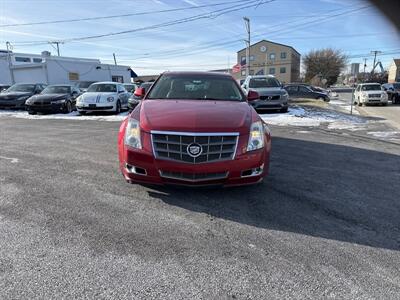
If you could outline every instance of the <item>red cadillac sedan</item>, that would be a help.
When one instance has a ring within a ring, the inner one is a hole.
[[[271,137],[269,129],[256,112],[247,102],[258,98],[258,94],[252,91],[246,96],[235,80],[229,74],[205,72],[166,72],[161,75],[148,91],[139,88],[136,92],[136,96],[143,96],[142,101],[121,124],[118,141],[120,168],[126,180],[131,183],[194,185],[219,185],[228,186],[254,184],[259,182],[268,174],[271,143]]]

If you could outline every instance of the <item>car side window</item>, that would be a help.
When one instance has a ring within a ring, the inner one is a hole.
[[[126,91],[123,85],[118,85],[118,92],[126,92]]]
[[[310,92],[309,88],[302,86],[300,86],[299,89],[300,92],[305,92],[306,93]]]
[[[290,86],[286,87],[287,92],[296,92],[297,90],[297,86]]]

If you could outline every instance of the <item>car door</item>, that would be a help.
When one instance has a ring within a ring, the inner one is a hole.
[[[289,95],[290,98],[298,98],[298,86],[294,85],[289,86],[285,87],[285,89]]]
[[[122,84],[118,84],[117,86],[118,90],[118,95],[121,102],[121,106],[123,107],[127,107],[128,103],[129,96],[128,93],[125,88]]]
[[[312,90],[308,87],[304,86],[299,86],[299,90],[298,94],[299,98],[315,98],[316,96]]]

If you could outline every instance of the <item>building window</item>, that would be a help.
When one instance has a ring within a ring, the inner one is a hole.
[[[282,67],[281,66],[280,71],[281,74],[286,73],[286,67]]]
[[[15,57],[15,61],[18,62],[31,62],[31,59],[28,57]]]
[[[269,74],[275,74],[275,68],[269,68]]]
[[[241,73],[242,76],[245,76],[246,74],[246,70],[242,70]]]
[[[280,57],[282,59],[286,59],[287,57],[287,56],[286,52],[281,52]]]
[[[42,58],[33,58],[33,62],[36,63],[41,63],[42,62]]]
[[[274,54],[276,53],[270,53],[269,56],[270,60],[275,60],[276,55]]]
[[[249,59],[250,61],[254,61],[255,60],[255,56],[254,55],[250,55]]]
[[[241,56],[241,65],[247,64],[246,63],[246,57],[245,56]]]
[[[112,76],[112,81],[114,82],[123,83],[123,76]]]
[[[69,72],[69,80],[74,81],[80,80],[79,79],[79,73]]]
[[[254,75],[254,70],[250,70],[249,73],[249,75]]]

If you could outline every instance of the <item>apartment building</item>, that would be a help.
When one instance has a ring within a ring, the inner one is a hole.
[[[266,40],[262,40],[250,46],[250,69],[249,71],[250,75],[265,75],[269,74],[274,75],[277,79],[283,83],[295,82],[299,80],[300,74],[300,53],[296,51],[293,47],[286,45],[273,42]],[[235,79],[245,79],[246,75],[246,47],[237,52],[237,63],[243,66],[240,71],[234,74]]]

